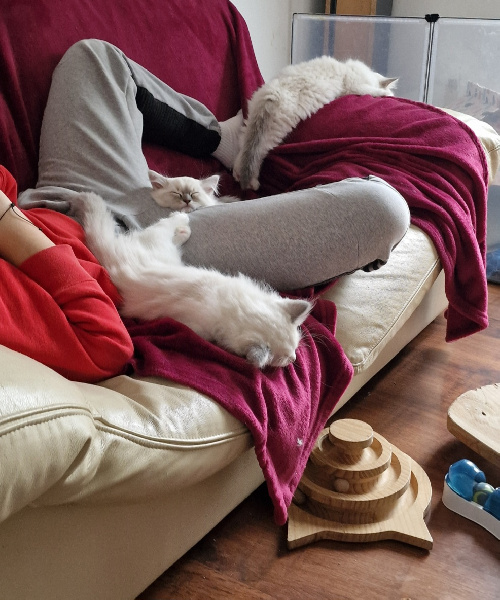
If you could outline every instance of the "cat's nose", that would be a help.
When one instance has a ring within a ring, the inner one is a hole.
[[[187,206],[191,203],[192,199],[191,195],[190,194],[186,196],[185,196],[182,198],[185,203]]]

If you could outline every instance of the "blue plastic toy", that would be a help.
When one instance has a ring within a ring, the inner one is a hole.
[[[486,481],[485,474],[471,461],[464,459],[451,465],[445,479],[442,499],[445,506],[463,516],[478,523],[500,540],[500,488],[495,488]]]
[[[463,459],[451,465],[445,479],[449,486],[464,499],[468,500],[472,500],[476,483],[481,483],[486,482],[486,478],[484,472],[480,471],[478,467],[469,460]]]

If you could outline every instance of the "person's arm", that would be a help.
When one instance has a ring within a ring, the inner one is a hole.
[[[6,260],[15,266],[19,266],[23,262],[39,251],[54,246],[53,242],[20,211],[7,197],[1,190],[0,192],[0,257]]]
[[[43,363],[71,379],[86,381],[95,381],[118,374],[133,353],[132,343],[112,301],[96,280],[81,264],[68,244],[55,244],[17,208],[10,208],[10,201],[0,191],[0,259],[0,277],[2,284],[0,295],[0,343]]]

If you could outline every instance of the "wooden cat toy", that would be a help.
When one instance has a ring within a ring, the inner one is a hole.
[[[388,539],[398,540],[428,550],[432,548],[433,540],[423,520],[430,507],[432,492],[430,480],[421,467],[407,455],[391,445],[365,422],[352,419],[343,419],[336,421],[319,435],[289,511],[288,548],[293,549],[314,541],[325,539],[352,542],[364,542]]]

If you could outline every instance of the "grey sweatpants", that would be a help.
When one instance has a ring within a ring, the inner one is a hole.
[[[83,40],[69,49],[55,70],[43,121],[40,145],[39,176],[37,187],[22,193],[18,201],[22,207],[46,206],[71,215],[71,199],[80,191],[93,191],[105,199],[119,221],[127,228],[143,228],[169,214],[169,210],[157,205],[152,198],[147,165],[140,143],[145,139],[196,156],[208,156],[220,143],[220,127],[215,117],[199,102],[176,92],[110,44],[99,40]],[[327,281],[360,268],[377,268],[387,261],[391,251],[404,235],[409,225],[409,212],[406,202],[396,190],[376,176],[365,179],[354,178],[301,191],[200,209],[190,214],[191,237],[183,247],[183,259],[188,264],[215,268],[226,273],[241,272],[267,282],[279,290],[295,289]]]

